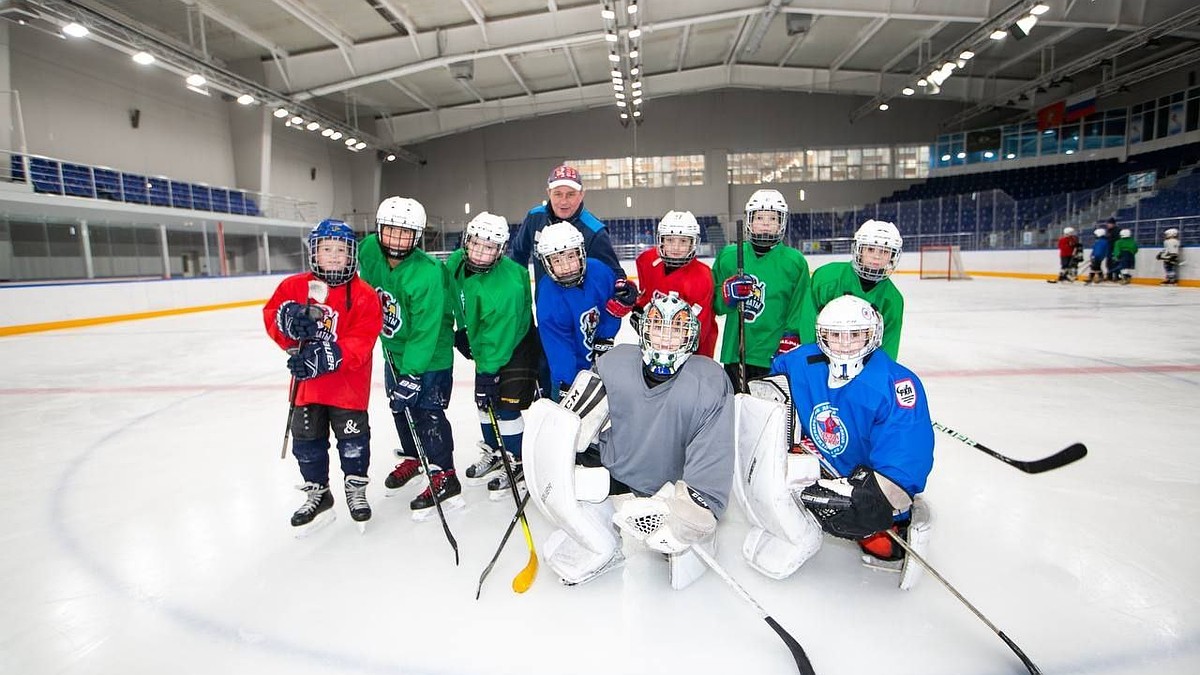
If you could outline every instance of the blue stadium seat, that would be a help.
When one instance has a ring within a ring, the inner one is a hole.
[[[193,203],[191,185],[187,183],[179,181],[171,181],[169,187],[171,205],[176,208],[185,208],[189,209],[193,208]]]
[[[145,176],[125,173],[121,175],[124,200],[128,203],[147,204],[149,200],[147,186],[147,180]]]

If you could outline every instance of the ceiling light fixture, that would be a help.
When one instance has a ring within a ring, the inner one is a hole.
[[[153,55],[145,51],[140,51],[132,55],[132,60],[140,65],[148,66],[154,63],[156,59]]]

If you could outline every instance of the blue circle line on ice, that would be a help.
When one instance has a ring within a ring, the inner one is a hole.
[[[138,587],[136,582],[124,580],[90,554],[85,545],[67,524],[68,507],[65,502],[74,477],[111,442],[140,424],[162,413],[221,389],[216,387],[180,399],[135,417],[124,425],[109,432],[81,452],[62,472],[53,489],[51,501],[51,522],[53,531],[64,549],[98,580],[117,594],[135,602],[143,607],[162,614],[181,626],[206,635],[289,659],[305,658],[331,668],[334,672],[401,673],[408,675],[448,675],[456,671],[418,670],[397,664],[386,664],[364,660],[353,653],[314,648],[310,645],[292,641],[207,616],[193,608],[176,604],[166,598]]]

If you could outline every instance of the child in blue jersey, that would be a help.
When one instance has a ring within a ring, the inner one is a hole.
[[[580,371],[589,369],[597,356],[611,348],[621,320],[606,308],[614,293],[615,276],[610,268],[599,262],[585,257],[583,236],[568,222],[557,222],[543,229],[536,245],[536,253],[548,273],[537,282],[536,315],[539,335],[550,370],[549,394],[557,402],[562,392],[568,389]]]
[[[1101,268],[1102,264],[1108,259],[1110,252],[1110,244],[1105,228],[1097,228],[1093,233],[1096,239],[1092,247],[1090,265],[1089,276],[1085,284],[1100,283],[1105,280],[1105,275]]]
[[[817,317],[817,344],[804,345],[774,360],[771,373],[785,373],[797,415],[797,439],[804,451],[817,453],[828,476],[805,488],[802,497],[825,531],[839,537],[857,540],[865,552],[885,561],[902,559],[904,551],[886,535],[889,528],[906,537],[914,497],[924,490],[932,467],[934,438],[924,387],[916,375],[879,349],[883,331],[882,319],[869,303],[855,296],[842,296],[828,303]]]

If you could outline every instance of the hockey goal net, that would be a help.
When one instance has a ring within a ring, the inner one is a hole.
[[[970,278],[963,266],[960,247],[956,245],[925,245],[920,247],[920,279],[944,279],[949,280]]]

